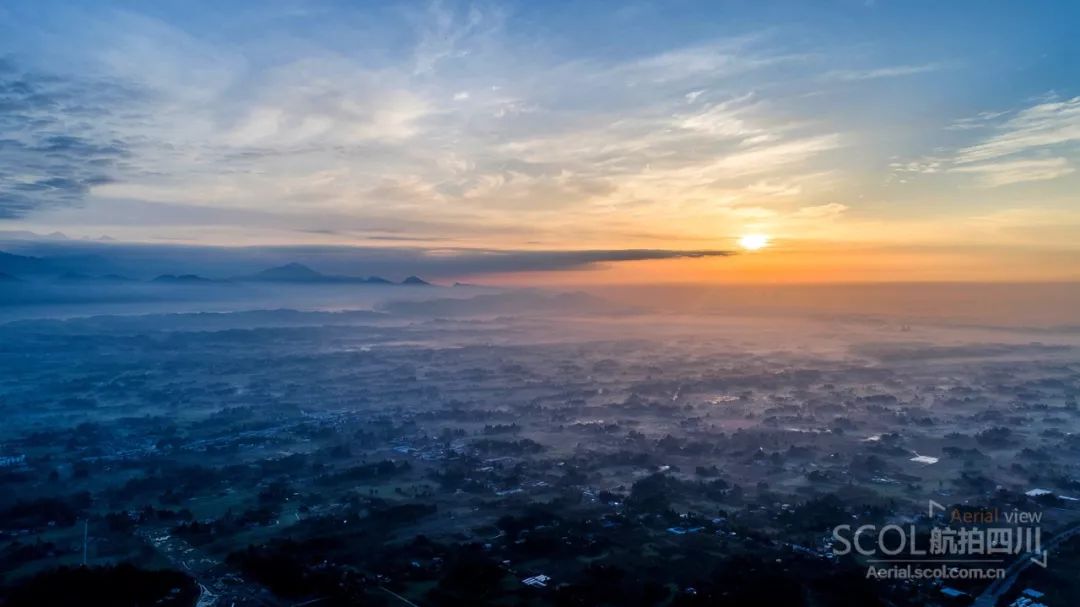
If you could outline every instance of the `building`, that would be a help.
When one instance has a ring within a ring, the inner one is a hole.
[[[522,580],[523,583],[529,586],[539,588],[546,588],[551,578],[546,575],[540,574],[535,576],[529,577]]]
[[[26,456],[24,455],[10,456],[0,456],[0,468],[20,466],[24,464],[26,460]]]

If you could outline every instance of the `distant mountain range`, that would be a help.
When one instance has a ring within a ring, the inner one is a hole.
[[[13,276],[20,275],[34,275],[47,273],[52,269],[47,261],[41,258],[18,255],[2,252],[0,252],[0,271]]]
[[[216,281],[193,274],[176,275],[172,274],[163,274],[154,278],[151,282],[157,283],[178,284],[205,284],[223,281]]]
[[[112,271],[112,265],[102,257],[92,255],[50,258],[33,257],[0,252],[0,282],[23,282],[27,279],[45,280],[58,284],[133,283],[140,282]],[[204,285],[239,282],[246,283],[336,284],[423,286],[433,286],[417,276],[410,276],[399,283],[377,276],[360,277],[323,274],[301,263],[289,263],[248,275],[238,276],[225,280],[217,280],[194,274],[161,274],[147,282],[157,284],[184,285]]]
[[[58,277],[65,274],[104,274],[113,273],[115,269],[110,261],[101,256],[92,254],[58,256],[45,258],[13,254],[0,251],[0,272],[19,277]]]
[[[396,283],[383,277],[375,276],[361,277],[330,275],[321,273],[309,267],[299,263],[290,263],[285,265],[267,269],[252,275],[236,277],[232,279],[241,282],[273,282],[323,284],[355,284],[388,285],[397,284],[415,286],[431,286],[429,283],[415,276],[410,276],[400,283]]]
[[[109,282],[118,283],[123,283],[134,282],[134,279],[124,276],[116,274],[94,275],[85,274],[78,272],[66,272],[56,277],[56,282],[67,283]]]

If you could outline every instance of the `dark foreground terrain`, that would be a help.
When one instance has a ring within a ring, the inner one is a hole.
[[[867,558],[841,554],[832,530],[840,524],[911,524],[922,534],[948,520],[927,517],[928,499],[949,507],[1040,512],[1044,545],[1080,522],[1080,408],[1080,334],[847,320],[656,317],[629,313],[464,317],[451,308],[429,313],[409,308],[372,313],[276,312],[139,316],[13,322],[0,328],[0,563],[4,604],[229,605],[965,605],[987,590],[989,580],[888,580],[867,578]],[[1047,568],[1026,568],[993,598],[1007,606],[1026,588],[1038,588],[1048,606],[1079,604],[1077,539],[1056,545]],[[1011,553],[1000,559],[1006,565],[1027,555]]]

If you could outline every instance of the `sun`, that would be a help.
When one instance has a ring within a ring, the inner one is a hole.
[[[770,240],[768,236],[763,234],[748,234],[741,237],[738,241],[739,246],[749,251],[756,251],[768,246]]]

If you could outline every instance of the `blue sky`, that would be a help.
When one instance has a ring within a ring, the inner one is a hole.
[[[1036,250],[1075,259],[1080,185],[1080,44],[1074,30],[1080,9],[1076,2],[876,2],[391,3],[331,2],[8,2],[0,7],[0,230],[54,231],[143,242],[371,244],[394,240],[440,246],[569,248],[600,247],[724,248],[744,233],[760,232],[805,248],[853,244],[886,247],[988,247],[1015,258]]]

